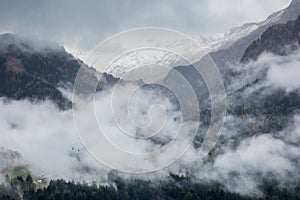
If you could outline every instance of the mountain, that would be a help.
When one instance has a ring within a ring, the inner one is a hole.
[[[259,23],[251,23],[232,29],[228,35],[228,40],[220,39],[221,45],[215,44],[214,48],[223,48],[215,52],[207,55],[199,62],[208,67],[210,56],[216,61],[222,73],[227,91],[226,107],[227,115],[224,119],[223,133],[205,161],[200,163],[198,157],[192,159],[186,163],[179,163],[187,172],[183,177],[171,174],[173,180],[166,182],[164,188],[173,187],[173,183],[181,187],[177,182],[182,182],[183,186],[193,188],[198,181],[217,183],[222,189],[221,195],[214,198],[219,199],[225,198],[223,188],[230,191],[239,192],[249,194],[260,195],[260,191],[265,192],[266,198],[282,187],[284,195],[292,191],[298,198],[300,151],[299,145],[300,99],[300,85],[291,91],[267,83],[268,66],[246,62],[252,59],[257,59],[259,55],[265,51],[280,55],[287,55],[286,46],[290,45],[294,49],[299,43],[300,18],[286,22],[289,18],[294,18],[300,6],[299,1],[293,1],[289,7],[270,16],[266,21]],[[63,94],[61,88],[72,90],[77,73],[81,66],[85,73],[79,80],[89,84],[98,81],[98,90],[104,89],[120,80],[109,74],[104,74],[104,80],[97,81],[98,73],[92,68],[75,58],[59,45],[45,42],[26,39],[16,35],[4,34],[0,36],[0,96],[18,100],[28,98],[34,101],[49,99],[58,104],[61,109],[69,108],[71,103]],[[171,88],[176,90],[187,106],[183,108],[196,110],[187,90],[192,86],[200,103],[200,123],[198,133],[193,141],[194,150],[198,150],[202,143],[211,121],[211,105],[208,89],[203,78],[193,66],[179,66],[171,70],[165,80]],[[17,152],[0,148],[0,169],[3,174],[25,171],[21,154]],[[145,62],[151,62],[162,59],[170,64],[176,59],[166,54],[156,54],[152,52],[144,51],[133,55]],[[155,90],[157,96],[170,95],[171,102],[180,106],[175,97],[168,89],[154,85],[144,85],[144,89],[150,92]],[[80,168],[80,173],[88,173],[93,170],[92,166],[84,165],[85,158],[82,150],[75,148],[76,154],[72,151],[70,157],[83,164]],[[129,53],[129,59],[118,60],[118,66],[110,72],[118,72],[118,70],[129,70],[133,67],[140,64],[137,59],[131,62]],[[176,78],[178,72],[191,84],[186,87]],[[125,182],[116,186],[116,191],[123,191],[128,187]],[[165,140],[152,138],[153,143],[161,146],[165,144]],[[221,65],[227,62],[240,62],[237,67]],[[177,43],[166,43],[161,45],[187,45],[182,41]],[[84,83],[79,92],[91,92],[85,90],[89,88]],[[51,182],[46,192],[51,192],[55,182]],[[54,129],[49,130],[61,134],[64,129]],[[17,125],[13,122],[8,122],[13,131]],[[192,52],[186,49],[184,54],[192,56]],[[152,185],[149,194],[153,195],[153,182],[149,181]],[[280,195],[273,199],[288,199]],[[252,188],[247,188],[250,182],[255,184]],[[175,192],[170,190],[172,195],[181,196]],[[140,180],[134,180],[134,188]],[[187,113],[194,113],[189,110],[182,109]],[[57,188],[62,188],[62,184],[58,184]],[[202,186],[194,190],[200,191]],[[204,192],[204,198],[209,196]],[[177,117],[172,119],[177,122]],[[190,159],[188,154],[185,158]],[[213,57],[220,55],[224,57]],[[105,117],[108,113],[104,111]]]
[[[151,46],[156,46],[161,49],[175,49],[178,54],[184,58],[194,63],[199,60],[199,55],[201,55],[205,52],[212,58],[223,74],[227,73],[225,68],[226,68],[227,63],[232,63],[239,62],[248,46],[257,39],[271,26],[275,24],[284,23],[297,18],[300,13],[300,0],[293,0],[287,8],[276,12],[267,17],[265,21],[259,22],[247,23],[241,26],[233,28],[228,32],[223,35],[213,36],[208,38],[203,36],[193,38],[202,48],[203,52],[192,47],[194,47],[189,40],[168,40],[155,44],[151,43]],[[173,67],[178,66],[185,67],[187,64],[178,56],[165,51],[151,50],[147,49],[147,50],[132,51],[115,60],[107,70],[106,72],[115,76],[119,77],[140,66],[145,66],[151,64],[158,64],[167,65]],[[189,69],[181,69],[179,70],[188,73]]]
[[[1,82],[0,89],[0,96],[18,100],[27,98],[31,100],[36,101],[48,99],[53,101],[61,108],[68,108],[71,106],[71,102],[62,95],[61,88],[72,90],[73,85],[78,71],[82,65],[87,71],[91,71],[93,73],[88,73],[89,78],[87,80],[97,78],[93,75],[96,70],[90,68],[81,61],[75,58],[62,47],[57,44],[43,41],[38,41],[11,34],[2,34],[0,37],[0,78]],[[104,77],[110,82],[117,81],[110,75],[105,73]],[[104,82],[99,83],[98,88],[99,90],[105,86]]]
[[[269,27],[278,23],[284,23],[290,20],[296,19],[300,13],[300,0],[294,0],[287,8],[274,13],[267,17],[267,19],[261,22],[247,23],[241,26],[233,28],[228,32],[223,35],[212,36],[208,37],[201,36],[199,37],[193,37],[192,39],[201,46],[201,50],[194,48],[189,39],[177,39],[173,40],[169,38],[156,44],[152,41],[149,46],[157,47],[158,49],[149,49],[129,52],[115,60],[106,71],[106,72],[115,76],[120,77],[132,70],[138,67],[153,64],[158,64],[167,65],[172,67],[177,66],[183,66],[188,64],[181,58],[184,58],[194,63],[199,60],[199,55],[201,55],[205,52],[209,54],[220,69],[223,71],[227,62],[239,62],[242,56],[247,47],[255,40]],[[177,55],[171,53],[167,51],[159,51],[159,49],[174,49]],[[73,51],[72,54],[84,58],[85,55],[80,52]]]
[[[261,22],[256,22],[243,24],[242,26],[235,27],[233,28],[228,32],[218,38],[214,38],[214,39],[210,41],[210,47],[208,52],[212,52],[221,51],[224,49],[228,48],[241,39],[248,36],[259,28],[265,25],[273,23],[278,21],[284,11],[282,10],[272,14],[265,20]],[[201,42],[200,40],[200,44],[202,44]],[[203,46],[207,46],[209,45],[205,45]]]
[[[220,69],[220,70],[224,70],[226,63],[230,62],[232,63],[240,61],[244,53],[247,48],[253,41],[257,39],[271,26],[275,24],[284,23],[288,22],[288,21],[297,19],[300,13],[300,0],[293,0],[290,5],[286,8],[280,11],[274,13],[269,16],[265,21],[258,23],[250,23],[242,26],[240,29],[249,29],[249,27],[256,27],[256,29],[237,40],[233,44],[226,48],[224,48],[210,54],[210,55],[214,61]]]
[[[62,94],[58,89],[60,85],[74,82],[76,75],[81,63],[65,51],[64,48],[54,44],[49,45],[36,42],[11,34],[0,35],[0,78],[1,82],[0,91],[0,96],[3,96],[14,99],[21,99],[28,98],[32,100],[41,100],[50,99],[55,101],[59,106],[63,107],[71,103],[66,99],[64,98]]]
[[[284,24],[277,24],[272,26],[265,31],[260,38],[254,41],[246,50],[241,60],[242,62],[246,62],[252,59],[256,60],[261,53],[265,52],[269,52],[273,53],[277,55],[286,55],[291,51],[296,49],[300,43],[300,39],[299,35],[300,31],[300,15],[297,20],[288,22]]]
[[[230,83],[234,75],[230,68],[226,65],[229,63],[239,63],[244,53],[248,47],[252,42],[256,40],[270,27],[276,24],[285,23],[290,20],[295,20],[300,14],[300,0],[293,0],[287,8],[280,11],[274,13],[269,16],[265,21],[257,23],[248,23],[240,27],[235,28],[230,31],[227,35],[232,38],[226,42],[222,44],[224,46],[219,48],[219,50],[210,53],[205,56],[199,61],[196,63],[205,63],[207,59],[211,58],[218,68],[223,78],[224,84],[226,88]],[[180,65],[173,68],[178,72],[183,75],[192,86],[195,91],[197,91],[198,100],[201,101],[208,99],[208,94],[206,86],[202,76],[195,72],[194,66],[186,66]],[[171,73],[164,79],[166,80],[170,79]],[[227,41],[223,39],[222,41]]]
[[[232,45],[234,42],[256,30],[261,23],[250,23],[242,26],[231,29],[229,32],[222,35],[205,36],[193,37],[191,39],[187,38],[181,38],[177,37],[173,38],[166,38],[162,41],[158,41],[152,40],[146,46],[152,46],[155,48],[138,49],[138,51],[133,51],[127,52],[113,61],[110,65],[105,71],[117,77],[121,77],[123,75],[136,68],[153,64],[164,65],[172,67],[176,66],[187,65],[187,63],[184,59],[188,60],[189,62],[194,63],[198,61],[202,55],[219,50],[220,49],[224,49]],[[80,52],[72,50],[73,55],[84,58],[84,54]],[[277,15],[271,16],[267,22],[276,21],[280,13]],[[173,50],[171,52],[160,49],[164,49]],[[198,48],[194,46],[198,43]],[[91,62],[86,64],[92,64]]]
[[[236,117],[240,120],[237,126],[234,128],[237,132],[230,140],[235,142],[233,146],[239,145],[245,138],[268,133],[275,133],[281,131],[289,125],[293,120],[294,113],[299,109],[300,97],[299,89],[287,91],[283,88],[274,86],[268,84],[268,65],[259,63],[254,65],[239,62],[257,58],[263,51],[269,51],[281,55],[289,54],[285,50],[285,45],[291,45],[291,49],[295,48],[295,44],[299,43],[299,29],[300,1],[296,0],[291,3],[289,7],[270,16],[264,22],[258,23],[249,23],[235,30],[238,32],[244,28],[249,31],[246,36],[239,39],[228,47],[209,54],[196,63],[203,67],[209,67],[205,61],[211,57],[219,69],[222,75],[227,95],[227,111],[228,115]],[[210,102],[209,92],[204,79],[195,69],[194,66],[178,66],[173,68],[182,75],[189,83],[195,91],[200,103],[201,120],[209,121],[204,118],[210,114]],[[165,79],[165,81],[171,80],[175,73],[171,71]],[[221,139],[220,146],[215,149],[221,149],[223,145],[230,142]],[[176,82],[176,88],[180,91],[184,86]],[[216,150],[216,152],[212,151],[212,155],[220,153]],[[246,118],[251,118],[251,122],[247,121]],[[184,90],[181,90],[182,96],[184,96]],[[234,65],[227,65],[227,63],[234,63]],[[201,142],[201,138],[197,141],[196,137],[196,142]],[[293,18],[293,22],[289,20]],[[201,114],[206,112],[206,115]]]

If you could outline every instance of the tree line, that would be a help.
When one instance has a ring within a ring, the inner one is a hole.
[[[64,180],[53,180],[43,187],[39,187],[35,184],[30,174],[25,180],[21,176],[11,180],[7,177],[4,183],[0,184],[0,200],[17,200],[21,199],[28,200],[107,200],[188,200],[250,200],[283,200],[287,199],[294,200],[300,200],[299,187],[292,190],[284,189],[279,189],[276,184],[274,185],[265,185],[262,189],[265,194],[259,197],[249,197],[226,191],[220,184],[207,184],[195,183],[188,179],[183,179],[173,176],[169,180],[161,181],[152,181],[136,179],[124,179],[116,176],[111,184],[103,185],[92,184],[94,185],[81,184],[73,182],[68,182]]]

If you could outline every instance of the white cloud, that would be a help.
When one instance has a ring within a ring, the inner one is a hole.
[[[8,101],[2,98],[0,101],[0,109],[1,113],[0,118],[0,146],[20,152],[25,160],[36,173],[43,173],[48,174],[53,178],[60,177],[68,179],[77,179],[85,176],[80,174],[81,168],[88,168],[104,172],[108,169],[90,156],[83,146],[75,129],[72,110],[61,111],[51,102],[32,103],[26,100],[20,101]],[[93,132],[98,129],[99,124],[107,137],[113,144],[126,151],[137,153],[146,153],[161,149],[161,144],[157,144],[153,141],[149,140],[137,140],[134,136],[150,137],[156,130],[157,132],[156,139],[164,142],[168,142],[174,138],[177,132],[179,121],[174,121],[174,118],[180,117],[180,113],[174,109],[169,100],[154,93],[148,92],[138,91],[130,104],[129,111],[131,115],[130,120],[128,117],[128,104],[126,92],[130,88],[130,84],[121,88],[123,96],[118,96],[114,105],[118,113],[112,113],[111,109],[111,92],[103,92],[98,94],[95,103],[95,113],[100,123],[95,125],[91,121],[85,107],[76,111],[81,117],[81,122],[82,126],[86,127],[85,132]],[[125,157],[116,157],[111,153],[111,158],[119,163],[119,165],[141,166],[142,167],[154,164],[152,159],[146,160],[142,163],[132,163]],[[131,134],[135,133],[137,135],[127,136],[120,128],[126,128]],[[152,105],[162,105],[164,109],[150,109]],[[164,159],[173,155],[162,153],[159,159]],[[138,128],[131,120],[135,121],[138,125],[142,126],[147,125],[145,129]],[[86,102],[86,106],[94,106],[93,102]],[[121,120],[116,121],[115,116]],[[80,133],[84,135],[87,133]]]
[[[215,163],[215,167],[222,171],[224,170],[228,172],[230,171],[232,172],[243,173],[260,172],[264,174],[262,175],[267,175],[268,172],[271,172],[280,176],[281,177],[286,177],[287,173],[295,171],[295,167],[291,160],[293,158],[297,157],[296,153],[300,154],[300,149],[286,144],[281,140],[273,138],[271,135],[263,135],[255,137],[246,140],[242,142],[236,150],[226,152],[225,154],[218,157]]]
[[[268,72],[268,81],[276,86],[279,87],[286,89],[287,91],[291,91],[296,89],[300,87],[300,76],[299,78],[300,70],[300,61],[296,60],[291,60],[286,63],[276,63],[270,66],[270,68]]]

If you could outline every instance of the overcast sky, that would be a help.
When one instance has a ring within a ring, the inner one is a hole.
[[[247,22],[260,21],[264,19],[270,14],[287,6],[292,0],[186,0],[188,1],[179,0],[73,0],[0,0],[0,32],[4,32],[23,33],[53,40],[71,48],[80,49],[86,51],[113,34],[132,28],[150,26],[156,26],[160,27],[171,28],[193,36],[202,35],[209,35],[227,32],[231,28]]]

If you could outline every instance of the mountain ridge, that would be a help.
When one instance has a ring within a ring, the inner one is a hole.
[[[293,51],[299,47],[296,46],[300,44],[300,39],[299,35],[300,31],[300,14],[297,19],[297,20],[288,22],[283,24],[277,24],[270,27],[263,33],[261,37],[250,44],[245,51],[241,59],[241,62],[247,62],[251,60],[255,60],[264,52],[268,52],[273,53],[277,55],[285,55],[289,52],[286,51]]]
[[[259,38],[269,27],[275,24],[281,23],[285,23],[288,21],[297,19],[300,13],[300,1],[298,0],[293,0],[288,7],[282,10],[276,12],[270,15],[265,21],[261,22],[260,21],[260,26],[255,30],[249,34],[239,39],[230,46],[227,48],[216,51],[209,54],[217,65],[222,72],[226,66],[228,62],[235,63],[235,62],[239,62],[248,46],[255,40]],[[276,20],[269,20],[273,18],[277,15],[279,15],[280,16],[274,19]]]
[[[73,103],[63,95],[60,89],[61,88],[72,90],[78,71],[82,66],[86,71],[87,79],[96,79],[96,70],[88,66],[81,61],[70,54],[61,46],[55,43],[35,41],[12,34],[9,33],[0,35],[0,79],[2,83],[0,86],[0,96],[12,99],[18,100],[27,98],[33,101],[37,101],[49,99],[53,101],[62,109],[70,108]],[[108,85],[119,80],[109,74],[104,73],[102,77],[104,79],[97,83],[99,91]]]

